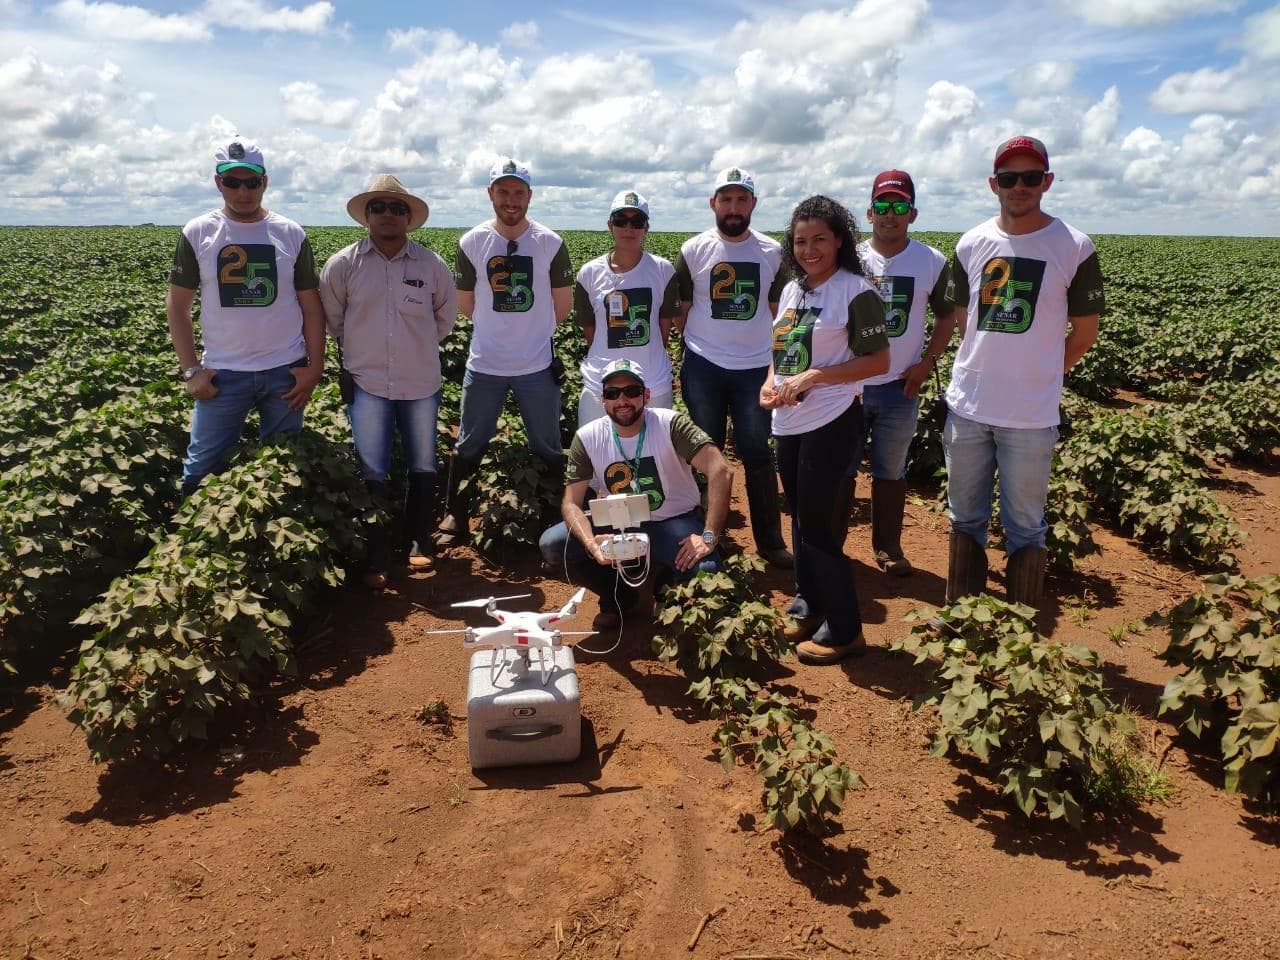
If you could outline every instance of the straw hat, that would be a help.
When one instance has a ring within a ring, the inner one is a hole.
[[[353,197],[347,204],[347,212],[359,224],[367,227],[366,206],[372,199],[403,200],[410,208],[410,218],[408,230],[412,231],[418,229],[428,220],[429,208],[425,201],[409,192],[396,177],[390,174],[381,174],[374,177],[367,190]]]

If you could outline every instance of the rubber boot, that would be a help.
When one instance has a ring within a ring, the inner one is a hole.
[[[1045,548],[1033,546],[1024,546],[1007,559],[1006,576],[1009,603],[1020,603],[1038,609],[1042,603],[1047,552]]]
[[[985,591],[987,575],[987,557],[984,547],[968,536],[953,530],[950,535],[946,596],[946,601],[949,605],[964,596],[975,596]]]
[[[881,570],[899,576],[909,575],[913,568],[903,554],[901,546],[901,536],[907,488],[906,479],[892,480],[873,479],[871,494],[872,541],[874,558]]]
[[[432,524],[432,512],[437,482],[437,474],[433,471],[410,471],[408,475],[405,508],[405,533],[409,544],[408,562],[411,569],[423,571],[431,567],[434,548],[431,536]]]
[[[846,542],[850,527],[856,492],[856,474],[849,474],[841,478],[838,485],[833,506],[833,528],[837,542],[842,545]]]
[[[391,556],[391,541],[390,532],[385,522],[369,521],[365,526],[365,533],[367,548],[366,565],[362,580],[367,588],[379,590],[387,585]],[[379,509],[384,509],[389,499],[389,487],[385,481],[366,480],[366,486]]]
[[[478,469],[479,463],[475,461],[464,460],[456,455],[450,460],[446,492],[445,513],[435,536],[435,542],[438,547],[449,547],[463,545],[469,538],[470,498],[460,490],[461,484]]]
[[[751,528],[757,551],[768,563],[781,569],[793,569],[795,559],[786,548],[781,532],[781,518],[779,506],[776,472],[770,462],[745,468],[744,474]]]
[[[546,470],[546,475],[550,481],[549,489],[556,491],[554,497],[549,497],[543,500],[539,519],[540,525],[544,527],[561,519],[561,507],[560,494],[564,487],[565,463],[563,456],[555,457],[540,456]]]

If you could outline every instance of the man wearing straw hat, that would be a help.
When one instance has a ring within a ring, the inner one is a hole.
[[[398,433],[408,467],[405,522],[409,567],[421,570],[431,566],[431,516],[437,481],[436,437],[441,388],[439,344],[451,331],[456,320],[457,300],[451,271],[439,256],[407,236],[428,219],[428,203],[408,191],[394,175],[380,174],[346,205],[349,215],[368,230],[367,236],[332,255],[321,272],[320,289],[328,330],[341,347],[343,396],[366,482],[376,494],[385,495],[394,436]],[[384,587],[390,562],[390,538],[385,527],[370,529],[370,554],[364,582],[372,589]]]

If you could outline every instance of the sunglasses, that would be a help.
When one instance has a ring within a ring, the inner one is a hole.
[[[907,216],[912,208],[912,202],[904,200],[889,201],[883,200],[876,200],[872,202],[872,209],[875,214],[879,216],[884,216],[891,213],[897,216]]]
[[[240,178],[232,176],[220,175],[220,181],[226,188],[234,190],[242,187],[252,190],[257,190],[263,185],[263,179],[259,176],[255,176],[244,178]]]
[[[380,215],[388,211],[397,216],[404,216],[410,214],[410,208],[406,203],[396,200],[389,201],[379,200],[372,200],[367,204],[366,209],[367,213],[374,215]]]
[[[639,229],[645,229],[648,225],[648,218],[641,214],[637,214],[629,216],[619,213],[612,215],[609,222],[612,226],[620,228],[625,227],[631,227]]]
[[[621,387],[604,387],[602,390],[602,399],[611,401],[623,396],[629,399],[636,399],[641,397],[644,393],[645,387],[640,384],[631,384]]]
[[[1042,184],[1048,171],[1033,170],[1031,171],[1015,172],[1011,171],[999,172],[994,175],[999,187],[1006,189],[1014,187],[1020,179],[1026,187],[1036,187]]]

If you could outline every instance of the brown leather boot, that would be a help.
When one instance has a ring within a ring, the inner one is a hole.
[[[950,535],[946,596],[946,603],[952,603],[964,596],[975,596],[985,591],[988,565],[986,553],[984,547],[968,536],[953,530]]]
[[[1006,578],[1008,593],[1009,603],[1021,603],[1036,609],[1042,605],[1047,550],[1041,547],[1025,546],[1008,557],[1006,569]]]
[[[901,536],[907,489],[907,480],[891,480],[873,479],[871,495],[872,543],[875,561],[881,570],[899,576],[908,576],[912,571],[912,565],[903,554],[901,546]]]

